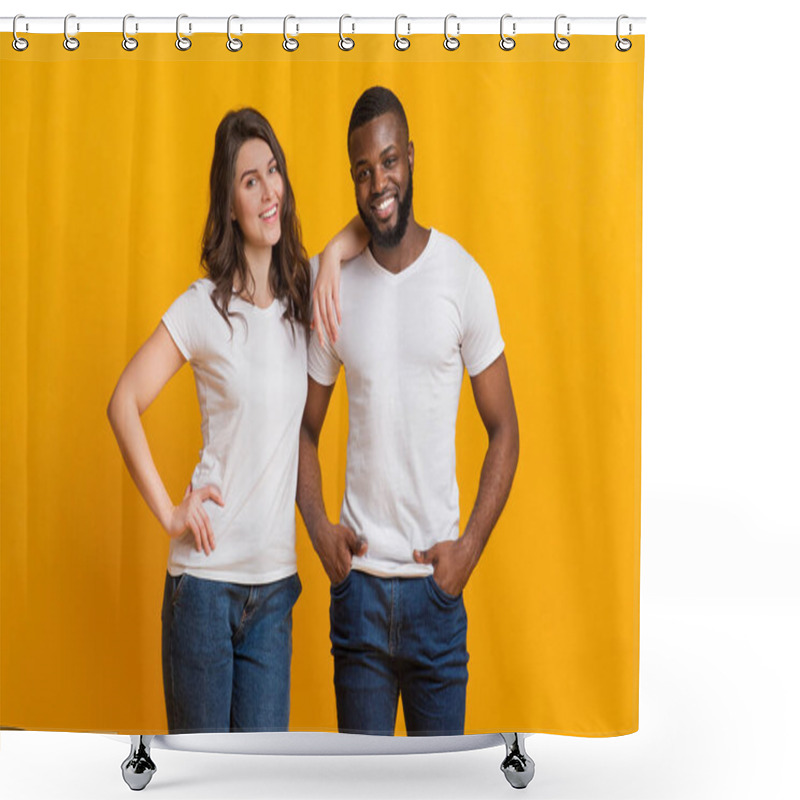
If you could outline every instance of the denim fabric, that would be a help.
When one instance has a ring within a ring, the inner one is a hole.
[[[284,731],[288,729],[290,668],[292,644],[292,609],[302,589],[298,574],[268,584],[245,585],[200,579],[186,574],[176,577],[167,574],[162,609],[162,665],[169,733],[247,731]]]
[[[331,636],[339,732],[346,733],[394,734],[398,697],[402,699],[408,735],[460,735],[464,729],[468,654],[466,648],[467,619],[462,596],[451,597],[436,584],[433,578],[380,578],[353,569],[343,582],[331,588]]]

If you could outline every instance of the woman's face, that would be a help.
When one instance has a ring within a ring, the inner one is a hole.
[[[262,139],[254,138],[246,141],[239,149],[235,166],[232,219],[238,222],[244,238],[245,247],[252,250],[270,248],[279,242],[281,231],[280,222],[284,187],[283,176],[279,173],[277,162],[268,144]]]

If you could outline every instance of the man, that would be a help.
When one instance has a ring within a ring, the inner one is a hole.
[[[453,239],[416,223],[413,210],[414,148],[401,102],[386,88],[374,87],[364,93],[353,108],[348,134],[348,148],[359,213],[371,236],[369,248],[341,269],[342,324],[335,342],[322,345],[313,336],[309,350],[309,390],[301,431],[298,503],[315,548],[331,581],[331,635],[339,731],[393,735],[400,695],[409,735],[463,734],[467,680],[466,619],[462,593],[508,497],[518,457],[518,425],[493,295],[487,279],[477,264]],[[328,520],[322,497],[317,443],[340,365],[344,364],[350,411],[345,494],[338,526]],[[460,539],[458,492],[455,475],[455,425],[464,367],[470,375],[475,402],[489,437],[476,503]]]

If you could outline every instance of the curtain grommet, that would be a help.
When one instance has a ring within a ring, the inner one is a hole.
[[[64,38],[63,47],[70,52],[77,50],[80,45],[78,38],[69,35],[68,30],[68,23],[70,19],[76,19],[76,14],[67,14],[64,19]],[[79,32],[79,24],[76,24],[76,32]]]
[[[17,35],[17,21],[20,19],[25,19],[25,15],[19,14],[14,16],[12,24],[12,36],[13,34],[12,45],[13,49],[18,52],[23,52],[28,48],[29,44],[28,40]]]
[[[188,18],[188,14],[179,14],[176,20],[176,40],[175,45],[178,50],[184,52],[191,48],[192,43],[190,39],[182,35],[180,28],[180,23],[182,19]],[[191,34],[191,22],[189,25],[189,31]]]
[[[238,15],[232,15],[228,17],[227,24],[227,37],[226,48],[231,52],[239,52],[243,46],[243,41],[239,38],[233,36],[231,32],[231,22],[235,19],[239,19]]]
[[[353,38],[344,36],[343,29],[343,24],[345,19],[354,19],[348,14],[343,14],[339,20],[339,40],[338,45],[341,50],[347,52],[351,51],[355,47],[355,42]],[[353,32],[354,30],[354,23],[353,25]]]
[[[396,50],[403,52],[409,49],[411,45],[410,39],[399,35],[399,21],[402,19],[408,19],[406,15],[402,14],[395,17],[395,37],[394,46]],[[407,24],[408,28],[408,34],[410,34],[410,24]]]
[[[623,19],[629,19],[628,15],[619,15],[616,21],[616,36],[617,40],[614,45],[619,52],[628,52],[632,47],[632,41],[629,39],[621,37],[620,32],[620,24]],[[630,24],[629,26],[629,35],[630,33]]]
[[[460,40],[457,38],[460,31],[460,25],[456,14],[447,14],[444,20],[444,38],[443,45],[446,50],[452,52],[458,49],[460,45]],[[456,19],[456,36],[450,36],[448,29],[448,24],[450,19]]]
[[[135,19],[134,14],[127,14],[123,17],[122,24],[122,32],[123,38],[121,44],[122,48],[128,52],[131,52],[137,49],[139,42],[135,37],[128,36],[127,31],[127,21],[130,19]],[[136,25],[134,29],[138,30],[138,25]]]
[[[299,39],[289,36],[287,28],[289,20],[296,20],[296,16],[291,15],[284,16],[283,31],[284,40],[282,44],[284,50],[288,52],[295,52],[299,47]],[[299,27],[297,29],[299,32]]]
[[[504,24],[506,19],[513,19],[512,14],[503,14],[500,19],[500,37],[499,46],[502,50],[507,52],[514,49],[516,43],[513,36],[506,36],[504,30]],[[515,24],[512,20],[512,35],[516,32],[515,28],[516,28]]]

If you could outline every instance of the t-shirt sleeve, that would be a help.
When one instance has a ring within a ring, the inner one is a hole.
[[[488,279],[482,269],[476,263],[469,279],[462,312],[462,330],[461,349],[462,359],[469,375],[474,377],[493,363],[503,352],[504,348],[494,296]]]
[[[313,330],[310,334],[308,352],[307,371],[310,377],[321,385],[329,386],[335,383],[341,363],[326,335],[323,333],[324,345],[319,344],[317,331]],[[319,271],[319,256],[315,255],[310,260],[312,279],[312,289]]]
[[[162,317],[162,321],[176,345],[184,357],[189,361],[201,350],[203,333],[202,294],[204,290],[200,282],[196,282],[185,292],[176,299]]]

